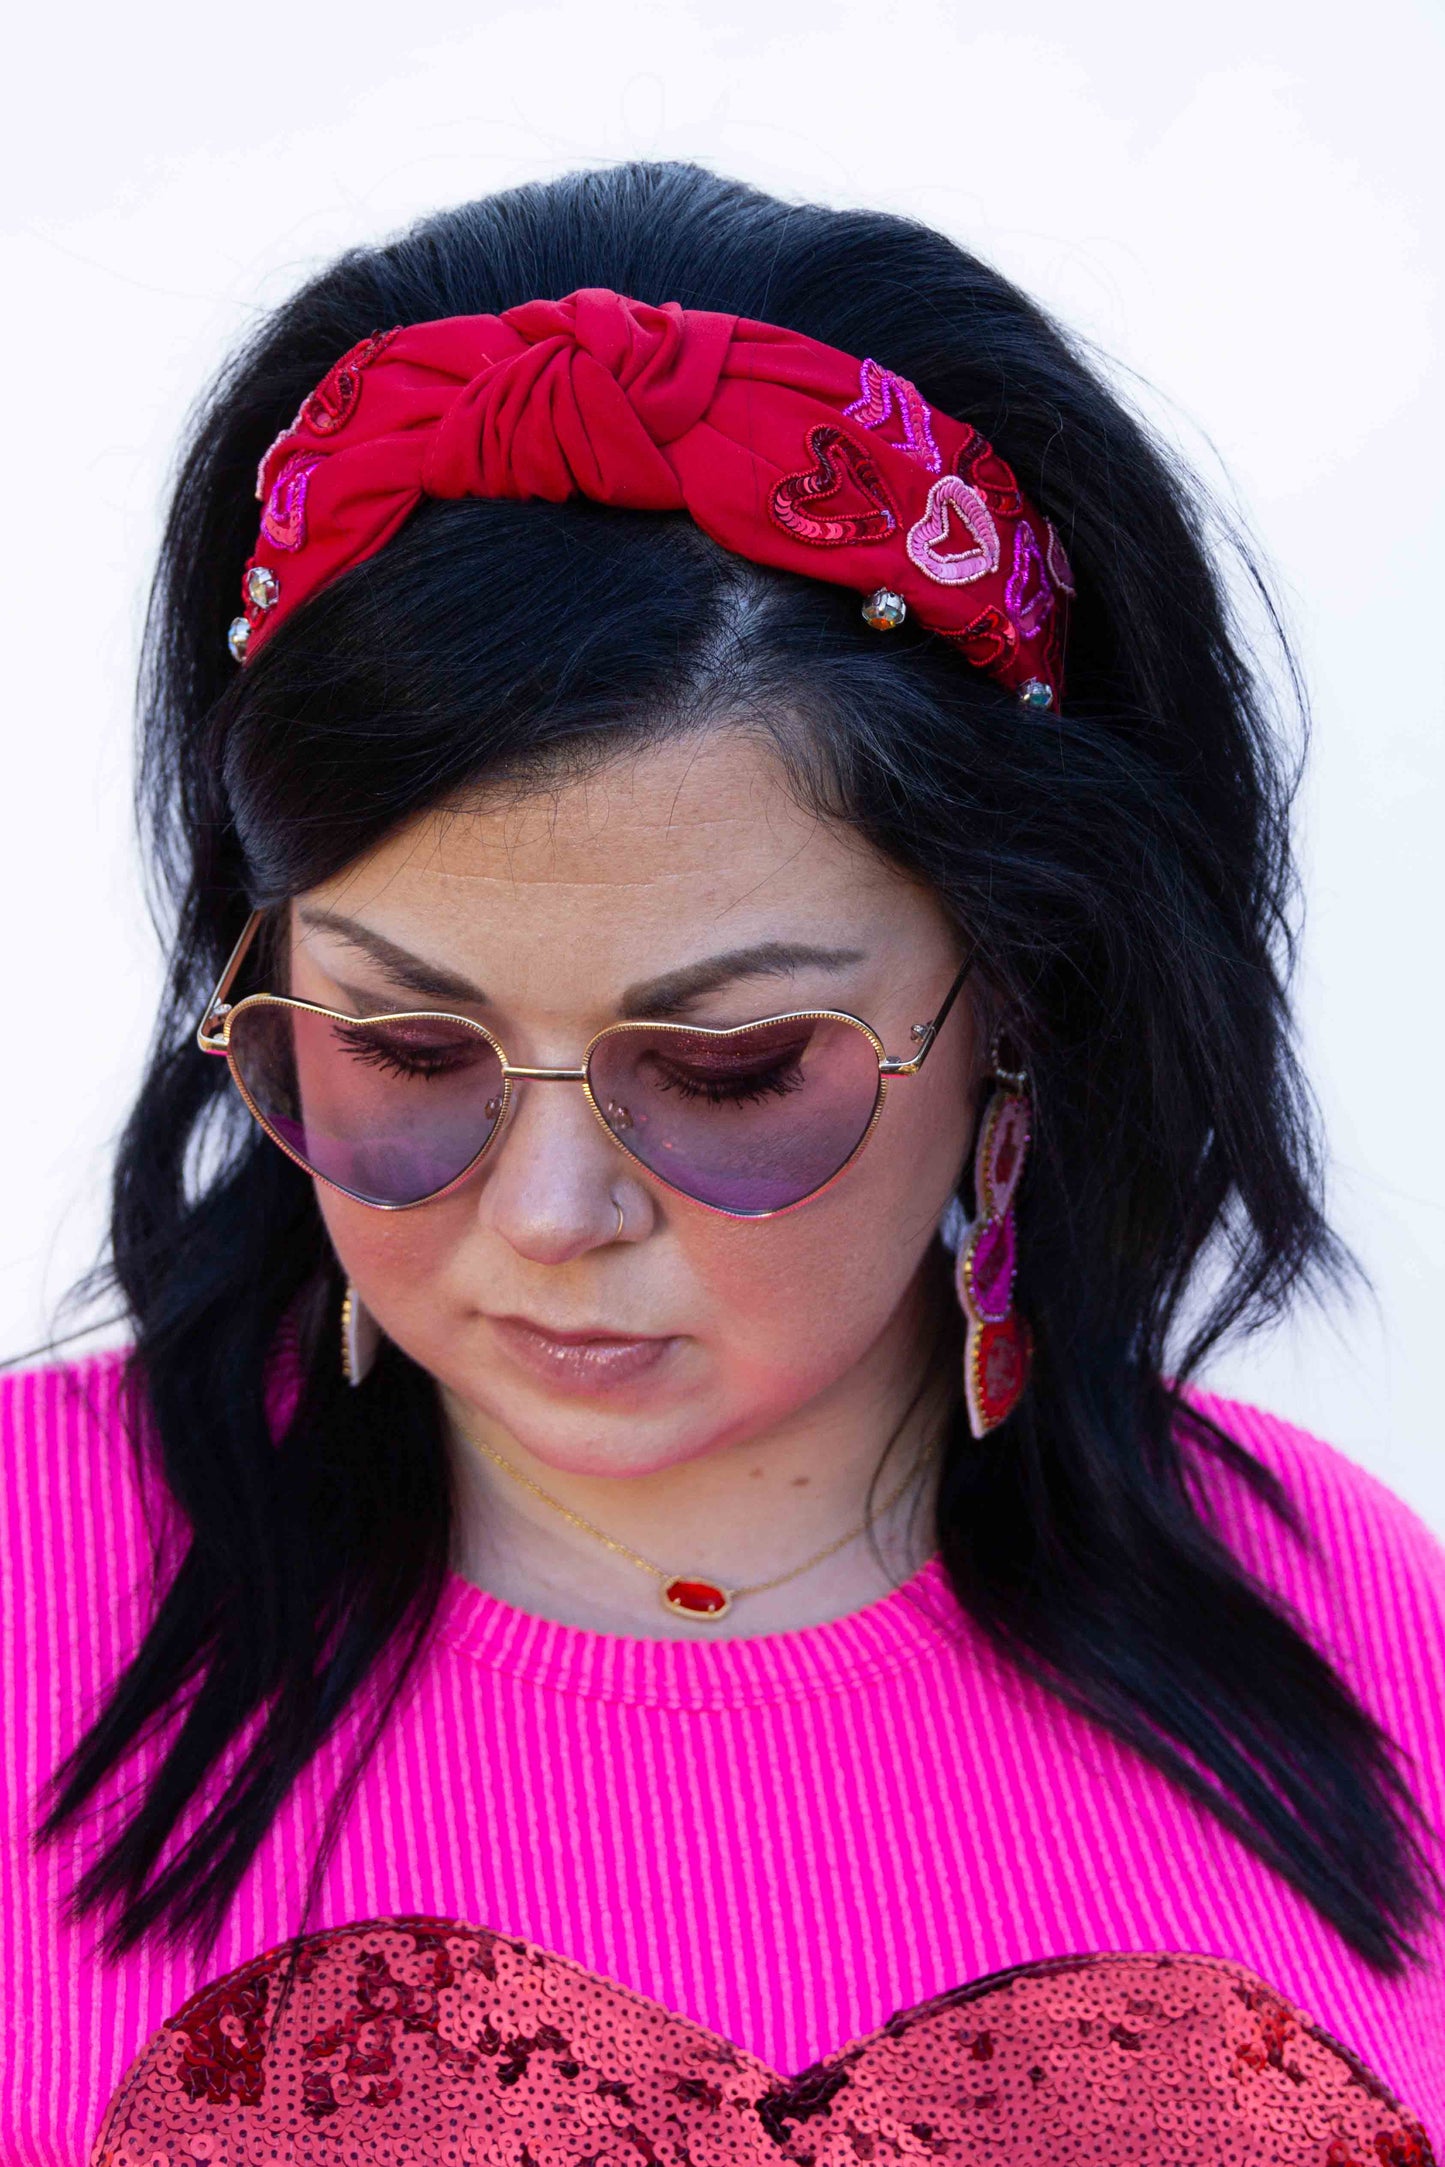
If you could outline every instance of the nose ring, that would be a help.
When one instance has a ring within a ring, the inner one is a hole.
[[[614,1196],[612,1200],[617,1214],[617,1223],[614,1240],[619,1240],[623,1239],[625,1219],[623,1208]]]

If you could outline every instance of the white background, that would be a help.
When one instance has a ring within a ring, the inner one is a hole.
[[[1123,365],[1132,395],[1238,505],[1274,570],[1313,695],[1316,737],[1300,817],[1309,911],[1299,999],[1303,1043],[1331,1137],[1333,1209],[1373,1280],[1374,1294],[1231,1352],[1217,1373],[1228,1386],[1314,1426],[1381,1474],[1445,1533],[1440,1377],[1445,1325],[1445,1153],[1441,1139],[1440,821],[1445,798],[1440,301],[1444,211],[1445,17],[1436,0],[1214,0],[1207,9],[1144,1],[698,0],[627,8],[596,0],[518,7],[368,0],[236,7],[31,5],[7,34],[0,198],[8,327],[0,339],[5,515],[0,534],[5,719],[0,778],[4,1181],[0,1231],[0,1355],[43,1339],[56,1298],[98,1250],[108,1152],[131,1091],[157,979],[130,826],[130,695],[144,588],[181,416],[239,332],[326,257],[442,204],[569,167],[637,155],[695,157],[793,198],[876,205],[926,218],[987,256]]]

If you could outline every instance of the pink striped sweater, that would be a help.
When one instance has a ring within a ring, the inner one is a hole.
[[[1445,2149],[1445,1932],[1432,1927],[1423,1964],[1399,1981],[1374,1975],[1290,1889],[1145,1765],[995,1660],[957,1613],[935,1560],[905,1587],[854,1615],[789,1634],[708,1644],[609,1637],[530,1618],[456,1578],[420,1680],[367,1769],[308,1927],[423,1913],[519,1936],[665,2005],[782,2071],[795,2071],[942,1991],[1006,1967],[1082,1951],[1193,1952],[1247,1966],[1363,2059]],[[10,1378],[3,1386],[3,1839],[0,1910],[6,2012],[0,2066],[0,2164],[71,2167],[87,2159],[111,2098],[137,2054],[191,1994],[294,1932],[311,1843],[345,1740],[322,1756],[284,1808],[209,1955],[150,1948],[109,1966],[60,1910],[81,1852],[73,1841],[38,1854],[31,1842],[37,1788],[96,1705],[144,1621],[152,1551],[114,1414],[117,1358]],[[1214,1510],[1238,1555],[1287,1602],[1404,1749],[1430,1821],[1445,1827],[1445,1552],[1394,1497],[1327,1447],[1249,1408],[1205,1402],[1289,1487],[1312,1538],[1303,1548],[1229,1475],[1207,1474]]]

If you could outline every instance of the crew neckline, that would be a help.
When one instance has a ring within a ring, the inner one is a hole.
[[[525,1612],[453,1572],[443,1595],[437,1626],[438,1638],[483,1667],[559,1693],[616,1703],[702,1709],[766,1705],[836,1694],[958,1646],[966,1622],[950,1587],[941,1557],[936,1552],[909,1579],[858,1610],[818,1624],[767,1634],[710,1641],[620,1635],[566,1624]]]

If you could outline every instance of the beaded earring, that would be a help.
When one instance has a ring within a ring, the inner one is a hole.
[[[374,1364],[381,1340],[380,1328],[352,1285],[348,1282],[341,1309],[341,1362],[347,1383],[354,1389],[362,1384]]]
[[[966,1323],[964,1366],[965,1397],[973,1436],[980,1439],[1004,1422],[1017,1406],[1027,1385],[1032,1356],[1032,1335],[1026,1321],[1013,1305],[1017,1244],[1014,1202],[1030,1140],[1032,1112],[1026,1072],[1002,1069],[995,1044],[993,1087],[980,1123],[974,1163],[975,1217],[957,1251],[955,1286]]]

